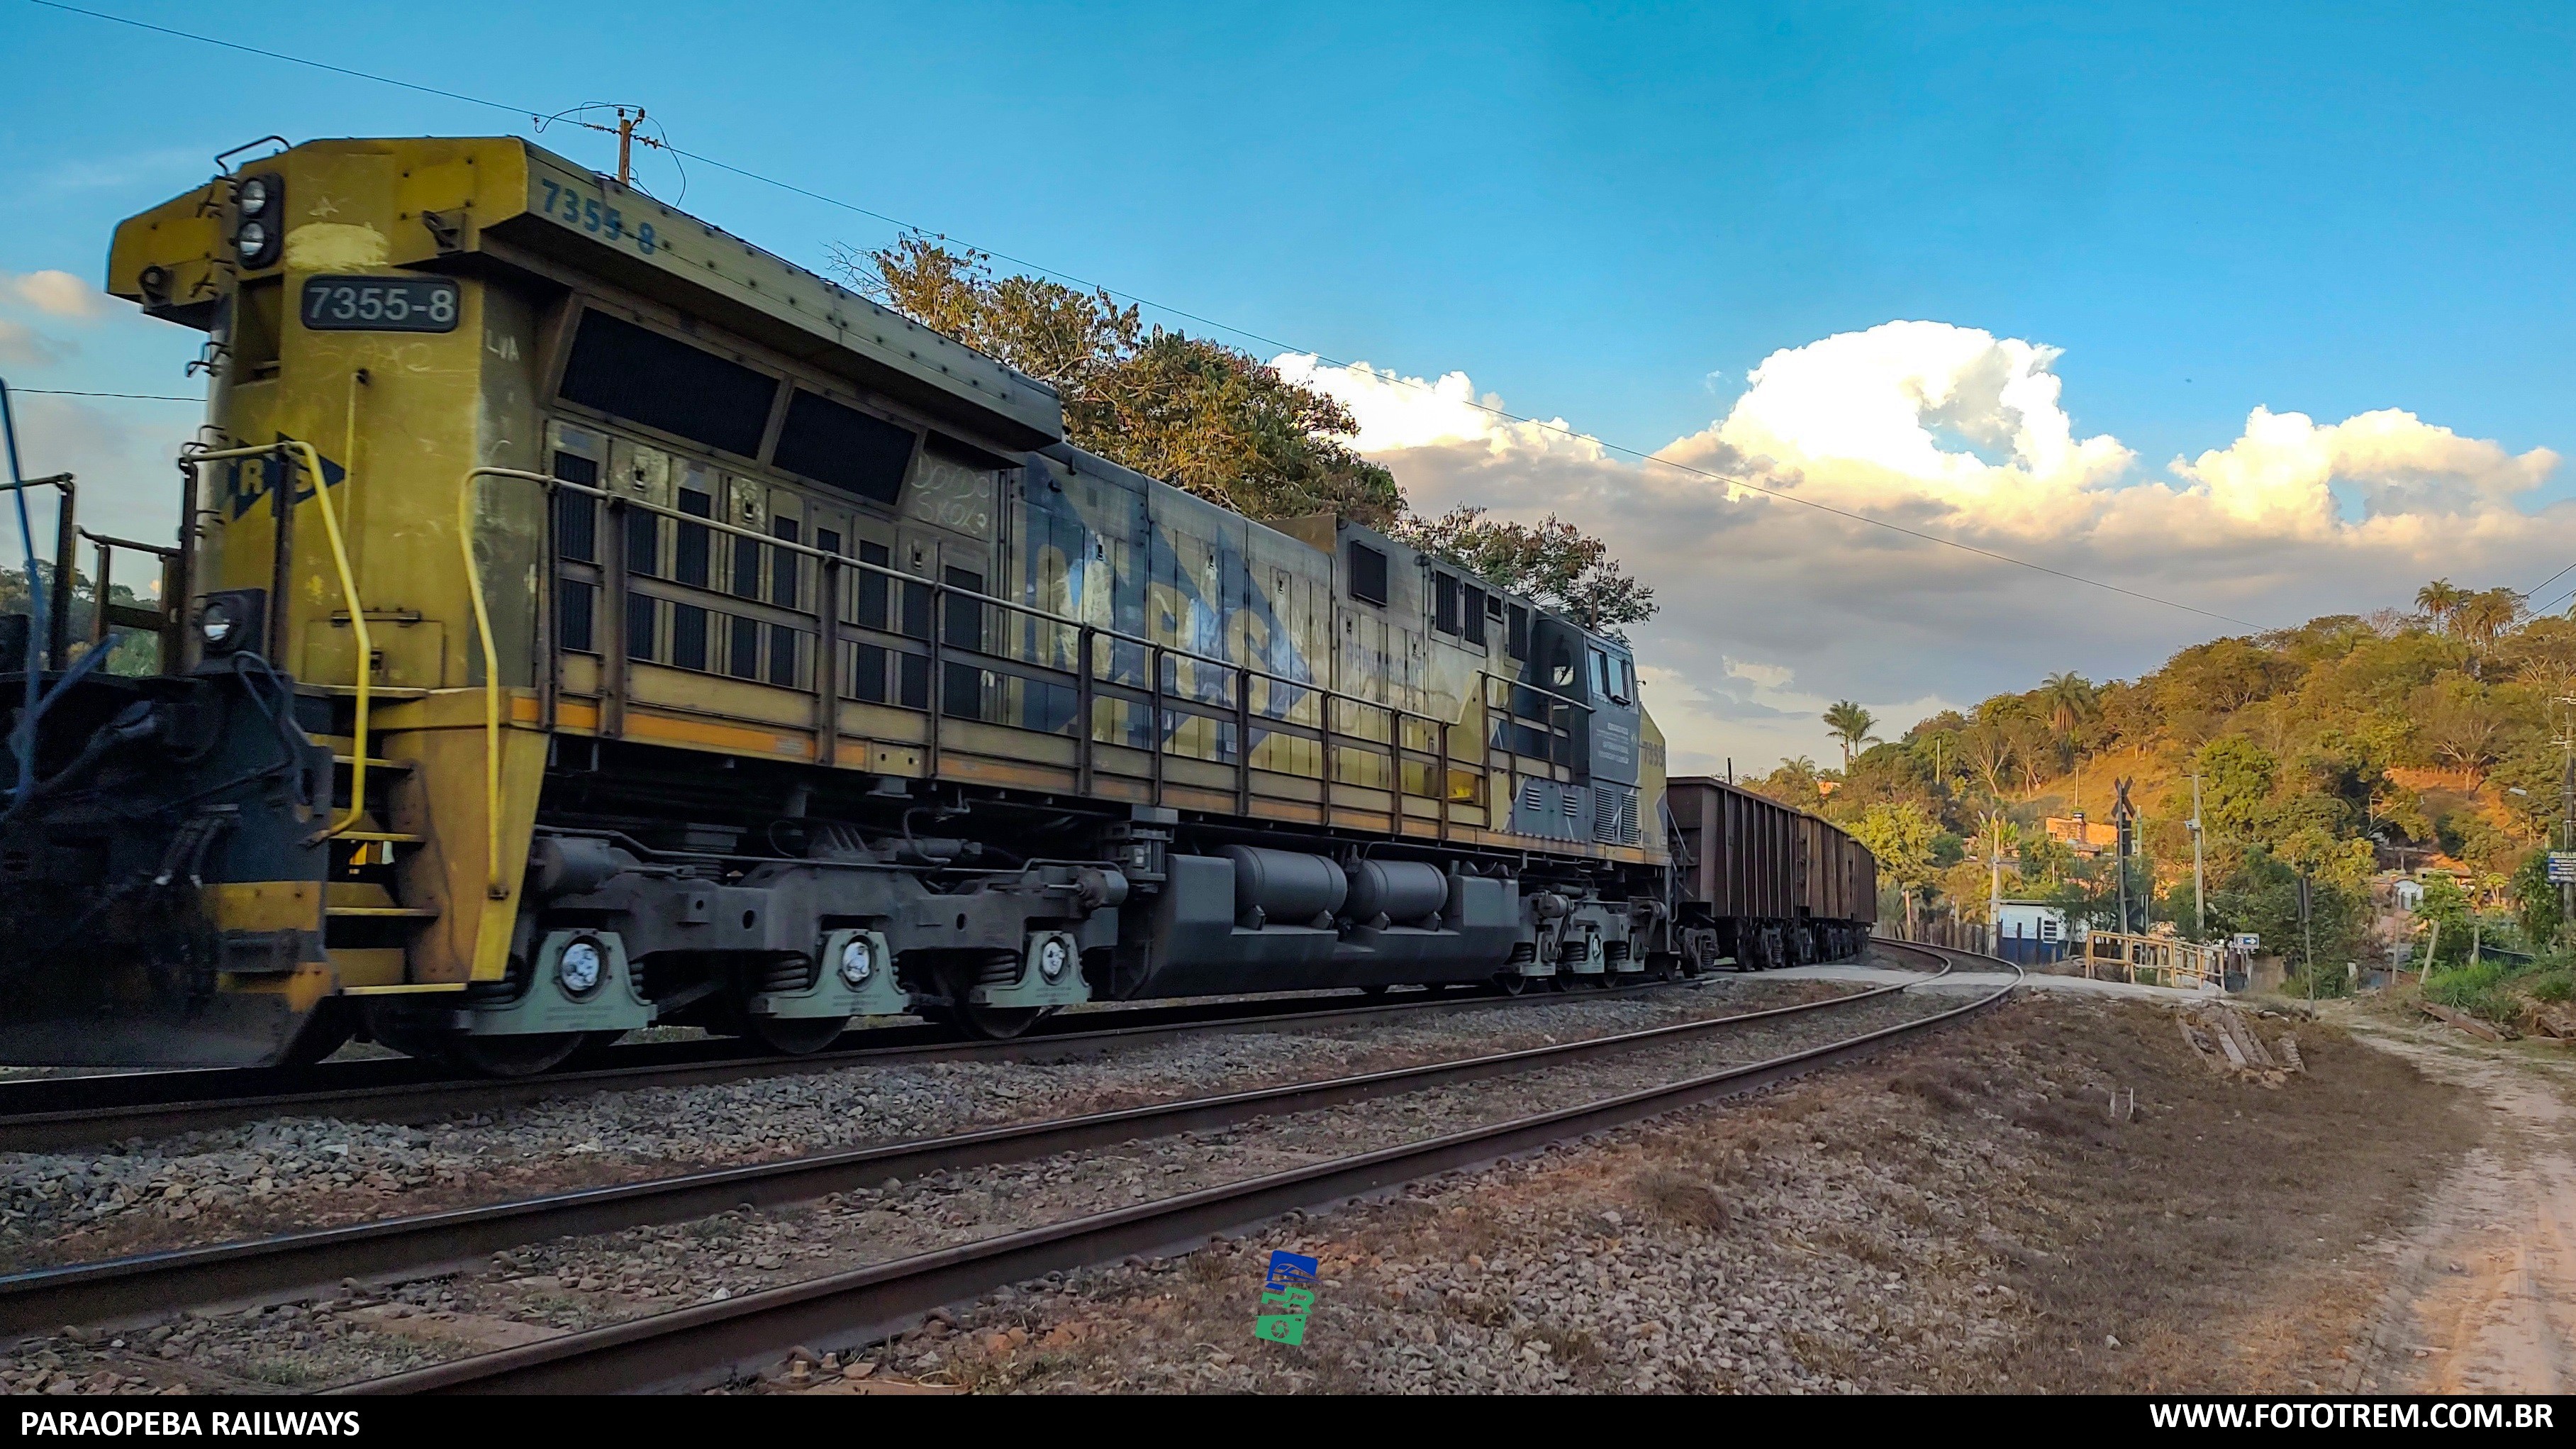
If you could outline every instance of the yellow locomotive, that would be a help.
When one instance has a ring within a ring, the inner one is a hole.
[[[1689,912],[1666,848],[1662,739],[1639,703],[1628,649],[1374,532],[1327,516],[1267,527],[1069,446],[1048,387],[716,228],[519,139],[313,141],[242,166],[119,226],[108,290],[208,334],[209,422],[183,454],[184,516],[163,576],[163,632],[162,674],[111,677],[51,629],[0,630],[0,694],[16,707],[0,768],[1,1061],[242,1066],[316,1059],[354,1034],[491,1073],[535,1071],[648,1022],[697,1024],[793,1052],[820,1048],[857,1015],[927,1014],[994,1036],[1083,1000],[1360,986],[1607,979],[1716,962],[1736,938]],[[1866,916],[1764,921],[1800,935],[1799,956],[1851,950]]]

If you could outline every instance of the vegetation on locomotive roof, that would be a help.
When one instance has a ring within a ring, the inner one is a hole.
[[[2111,856],[2067,823],[2080,813],[2107,835],[2116,777],[2132,778],[2140,855],[2130,863],[2131,893],[2149,895],[2149,919],[2193,929],[2191,776],[2200,776],[2211,934],[2252,930],[2300,957],[2295,884],[2302,873],[2313,880],[2315,951],[2333,990],[2347,961],[2376,961],[2375,915],[2400,923],[2447,962],[2499,947],[2546,951],[2562,940],[2557,893],[2546,885],[2544,851],[2561,809],[2560,699],[2576,694],[2576,618],[2528,615],[2511,589],[2465,590],[2438,579],[2416,594],[2414,610],[2320,617],[2298,627],[2192,645],[2137,679],[2096,684],[2073,672],[1920,721],[1891,742],[1873,736],[1879,722],[1854,702],[1837,702],[1824,721],[1846,752],[1841,770],[1790,759],[1750,787],[1843,823],[1880,856],[1883,879],[1924,907],[1986,914],[1989,845],[2005,864],[2007,897],[2056,901],[2106,927],[2114,924],[2117,883]],[[2425,908],[2409,918],[2389,909],[2387,880],[2398,870],[2430,876]],[[2427,922],[2446,919],[2437,943]]]
[[[1428,520],[1412,513],[1395,477],[1350,448],[1358,423],[1337,399],[1290,380],[1248,353],[1160,326],[1145,327],[1136,306],[1121,307],[1106,290],[1085,291],[1042,277],[993,274],[990,255],[913,233],[876,250],[835,249],[835,268],[870,296],[1057,389],[1069,439],[1079,447],[1259,520],[1272,521],[1329,511],[1378,529],[1605,634],[1654,615],[1654,590],[1624,573],[1603,542],[1551,514],[1535,526],[1491,518],[1467,505]]]

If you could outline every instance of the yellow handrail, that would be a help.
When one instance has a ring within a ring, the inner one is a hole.
[[[484,477],[503,477],[535,482],[550,488],[558,481],[545,474],[497,467],[477,467],[466,472],[458,496],[459,541],[485,672],[485,766],[487,846],[487,897],[496,900],[507,899],[510,892],[501,864],[501,814],[500,684],[497,654],[478,566],[473,550],[474,530],[472,507],[475,480]]]
[[[182,460],[188,464],[295,452],[313,478],[336,570],[350,616],[356,647],[356,693],[350,814],[311,837],[316,841],[341,834],[354,826],[364,814],[373,650],[365,615],[318,453],[308,442],[283,440],[270,445],[189,453]],[[281,525],[294,506],[292,477],[282,479]],[[286,600],[270,601],[282,621]]]

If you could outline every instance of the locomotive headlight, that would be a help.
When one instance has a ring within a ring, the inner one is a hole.
[[[593,990],[600,982],[603,970],[603,956],[598,943],[587,939],[575,941],[565,946],[559,958],[557,968],[560,983],[567,993],[578,996]]]
[[[268,233],[266,225],[259,220],[244,221],[238,232],[238,249],[245,258],[259,255],[267,251]]]
[[[205,657],[212,659],[261,648],[265,612],[264,590],[227,590],[204,596],[194,607],[193,620]]]
[[[871,977],[875,968],[872,947],[867,937],[853,937],[845,944],[839,956],[838,969],[841,978],[852,988],[862,987]]]
[[[1041,944],[1038,953],[1038,967],[1040,976],[1049,983],[1054,983],[1062,979],[1070,965],[1071,954],[1062,937],[1050,937]]]
[[[238,201],[242,214],[256,216],[265,212],[272,198],[272,193],[265,177],[251,177],[241,183],[238,192]]]

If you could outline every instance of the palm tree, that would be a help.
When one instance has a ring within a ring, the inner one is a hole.
[[[1823,712],[1821,717],[1830,734],[1840,742],[1844,758],[1844,772],[1848,774],[1856,751],[1878,740],[1869,733],[1875,723],[1875,716],[1853,700],[1839,701]]]
[[[2437,579],[2420,588],[2415,600],[2419,609],[2429,616],[2437,627],[2446,628],[2451,614],[2466,598],[2465,592],[2444,579]]]
[[[2091,715],[2098,703],[2098,692],[2090,682],[2075,672],[2065,671],[2047,676],[2039,692],[2039,699],[2059,734],[2071,737],[2075,727]]]
[[[2499,587],[2459,597],[2452,605],[2451,618],[2460,633],[2473,649],[2488,648],[2522,616],[2523,596],[2509,588]]]

